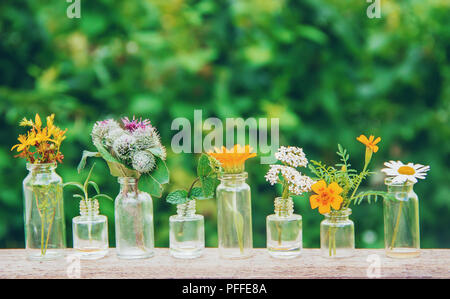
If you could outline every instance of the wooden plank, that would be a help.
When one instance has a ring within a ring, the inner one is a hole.
[[[289,260],[281,260],[270,257],[265,249],[254,249],[254,256],[244,260],[228,260],[220,259],[216,248],[207,248],[201,258],[190,260],[181,260],[172,258],[167,248],[157,248],[154,258],[140,260],[119,260],[114,253],[115,249],[111,249],[108,256],[100,260],[90,261],[82,260],[79,264],[79,278],[237,278],[250,279],[273,278],[368,278],[368,273],[375,276],[379,268],[379,277],[384,278],[450,278],[450,249],[423,249],[420,257],[408,259],[394,259],[386,257],[382,249],[356,249],[354,257],[345,259],[329,259],[321,257],[318,249],[304,249],[300,257]],[[66,258],[55,261],[38,262],[26,260],[25,249],[0,249],[0,278],[77,278],[77,259],[73,257],[74,250],[68,248]]]

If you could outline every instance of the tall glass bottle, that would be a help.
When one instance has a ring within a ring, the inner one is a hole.
[[[246,172],[233,174],[223,173],[219,175],[220,184],[217,188],[216,193],[218,208],[218,245],[220,256],[224,258],[246,258],[251,256],[253,247],[252,234],[251,196],[249,185],[245,181],[247,174]]]
[[[185,203],[177,205],[177,215],[173,215],[169,218],[170,230],[170,253],[173,257],[180,258],[186,258],[186,259],[199,257],[203,252],[205,246],[204,231],[204,217],[201,215],[195,214],[195,207],[196,201],[194,199]]]
[[[108,239],[108,226],[107,217],[103,215],[99,215],[99,204],[97,199],[89,199],[88,201],[82,200],[80,202],[80,216],[74,217],[72,220],[73,236],[73,246],[78,252],[81,259],[98,259],[107,255],[109,246]]]
[[[385,183],[387,186],[388,193],[383,202],[384,225],[385,247],[386,255],[390,257],[401,258],[415,257],[420,255],[420,239],[419,216],[418,196],[413,189],[414,183],[408,181],[402,184],[393,184],[391,178],[386,178]]]
[[[325,219],[321,222],[320,227],[321,250],[322,256],[327,257],[338,258],[349,257],[353,255],[355,246],[354,239],[354,222],[348,218],[351,214],[351,209],[347,208],[336,211],[324,215]]]
[[[153,214],[153,206],[151,196],[145,192],[139,191],[138,186],[138,180],[130,177],[120,177],[118,180],[120,184],[120,191],[115,201],[115,212],[116,248],[118,257],[124,259],[138,259],[150,257],[154,255],[154,237]]]
[[[25,241],[28,259],[35,260],[50,260],[63,257],[66,246],[65,225],[63,199],[63,185],[61,177],[55,171],[57,163],[33,164],[28,163],[26,168],[30,171],[23,182],[24,200]]]
[[[291,197],[287,198],[277,197],[274,202],[275,209],[274,210],[274,214],[267,216],[266,222],[267,240],[267,248],[270,255],[277,258],[292,258],[300,255],[302,247],[302,215],[294,214],[293,201]]]

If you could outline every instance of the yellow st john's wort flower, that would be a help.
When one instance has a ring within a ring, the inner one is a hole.
[[[252,150],[248,144],[244,148],[237,143],[233,148],[229,149],[225,148],[223,145],[221,149],[217,148],[216,147],[214,152],[210,151],[207,154],[217,159],[226,173],[240,173],[244,171],[245,160],[256,156],[256,153],[252,153]]]
[[[320,180],[311,186],[311,188],[316,194],[310,195],[310,204],[312,209],[319,208],[319,213],[326,214],[331,212],[331,206],[335,210],[339,210],[343,199],[340,195],[344,190],[335,182],[333,182],[327,186],[326,182],[324,180]]]
[[[30,146],[30,143],[27,137],[28,136],[23,135],[19,135],[18,140],[21,143],[14,145],[11,149],[11,151],[17,148],[17,152],[21,152],[22,151]]]

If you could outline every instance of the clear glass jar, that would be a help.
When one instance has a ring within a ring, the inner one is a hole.
[[[348,218],[351,214],[351,209],[347,208],[337,211],[333,211],[329,214],[325,214],[325,219],[321,222],[320,227],[321,252],[322,256],[327,257],[338,258],[349,257],[353,255],[355,246],[354,239],[354,222]]]
[[[35,164],[28,163],[26,167],[29,171],[28,176],[23,180],[24,204],[25,240],[28,259],[33,260],[50,260],[63,257],[66,243],[63,196],[63,185],[61,177],[55,171],[57,163]]]
[[[293,201],[291,197],[285,199],[281,197],[277,197],[274,202],[274,214],[267,216],[266,220],[267,242],[267,248],[270,255],[276,258],[292,258],[300,255],[302,247],[302,219],[301,215],[293,214]]]
[[[235,174],[224,173],[219,175],[220,184],[217,188],[216,193],[218,209],[217,219],[218,225],[218,246],[220,256],[224,258],[247,258],[251,256],[253,247],[252,234],[251,196],[249,185],[244,182],[247,177],[247,172]]]
[[[195,208],[196,200],[191,200],[185,203],[177,205],[177,215],[173,215],[169,218],[170,230],[170,254],[174,257],[187,259],[200,257],[203,252],[205,246],[204,231],[204,217],[201,215],[195,214]]]
[[[118,180],[120,184],[120,191],[115,201],[115,220],[116,248],[118,257],[124,259],[138,259],[150,257],[154,255],[154,237],[153,214],[153,206],[151,196],[147,193],[138,190],[138,180],[130,177],[120,177]]]
[[[99,215],[99,207],[98,200],[89,199],[88,201],[82,200],[80,202],[80,216],[75,217],[72,219],[73,239],[73,246],[78,252],[81,259],[98,259],[107,255],[109,246],[108,239],[108,226],[107,217],[103,215]]]
[[[392,184],[392,179],[388,178],[384,181],[387,186],[388,193],[383,202],[384,225],[385,247],[386,256],[397,258],[402,258],[415,257],[420,255],[420,239],[419,214],[418,197],[413,189],[413,183],[408,181],[402,184]]]

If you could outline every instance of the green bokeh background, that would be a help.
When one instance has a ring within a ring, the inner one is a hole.
[[[379,172],[361,187],[385,190],[380,172],[384,162],[391,159],[431,165],[428,178],[414,186],[420,200],[421,243],[424,248],[450,248],[450,195],[449,174],[450,130],[449,121],[450,97],[450,2],[446,0],[382,0],[382,19],[369,19],[365,13],[369,3],[359,0],[175,0],[81,1],[81,19],[66,18],[67,3],[63,0],[1,0],[0,9],[0,248],[19,248],[24,246],[22,189],[21,184],[26,174],[25,161],[14,159],[10,149],[23,129],[17,126],[21,118],[56,113],[56,124],[69,130],[62,148],[66,160],[57,169],[65,181],[83,180],[86,174],[77,175],[76,167],[83,149],[94,150],[89,134],[95,121],[104,118],[136,115],[149,118],[159,130],[164,144],[167,148],[171,180],[161,199],[154,199],[156,243],[158,247],[168,247],[168,218],[176,209],[164,201],[167,192],[188,186],[194,178],[197,155],[173,153],[170,148],[171,139],[176,132],[171,129],[172,120],[178,117],[193,119],[193,109],[202,109],[203,118],[252,117],[280,118],[280,144],[302,146],[309,159],[334,162],[337,142],[348,148],[353,166],[360,169],[363,163],[364,147],[354,138],[362,133],[381,136],[380,151],[373,157],[372,170]],[[248,180],[252,190],[254,247],[265,247],[265,217],[273,211],[273,199],[280,191],[266,183],[263,176],[269,167],[254,159],[247,162]],[[382,202],[354,207],[352,218],[355,222],[357,247],[383,248]],[[296,211],[303,215],[304,247],[319,247],[319,226],[322,216],[310,208],[308,198],[295,198]],[[217,247],[216,203],[212,200],[199,202],[197,211],[205,215],[206,246]],[[98,161],[94,177],[103,192],[116,197],[119,186],[102,161]],[[72,244],[71,219],[78,214],[78,201],[72,198],[71,190],[65,190],[65,203],[68,246]],[[101,212],[109,217],[110,245],[115,245],[113,203],[102,199]]]

